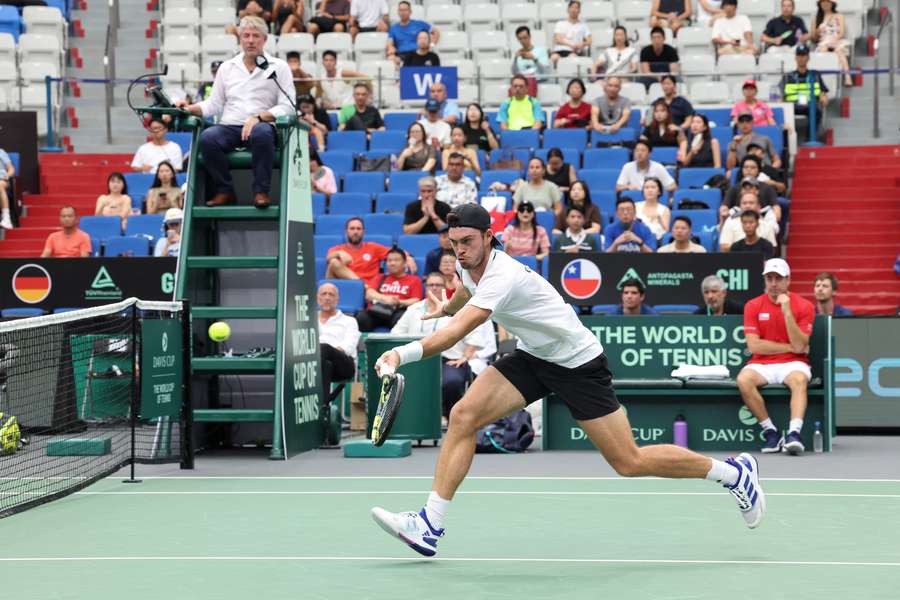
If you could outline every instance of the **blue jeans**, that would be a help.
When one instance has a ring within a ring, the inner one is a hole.
[[[269,193],[270,189],[275,152],[276,132],[274,126],[269,123],[258,123],[252,130],[249,138],[246,142],[241,140],[241,133],[243,126],[218,124],[204,130],[201,134],[199,144],[206,170],[213,181],[215,193],[233,193],[233,183],[228,164],[227,154],[238,148],[246,147],[252,155],[253,187],[254,193]]]

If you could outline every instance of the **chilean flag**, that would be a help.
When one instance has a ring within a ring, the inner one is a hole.
[[[561,280],[563,289],[572,297],[578,299],[586,299],[591,297],[596,294],[600,287],[602,278],[600,270],[594,262],[586,259],[575,259],[565,265],[562,271]]]

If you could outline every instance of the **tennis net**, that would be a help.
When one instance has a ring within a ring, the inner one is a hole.
[[[182,303],[128,301],[64,313],[0,323],[0,518],[74,492],[134,462],[173,462],[182,459],[182,434],[190,411],[170,406],[168,415],[145,418],[141,413],[141,371],[151,373],[150,365],[142,369],[141,359],[142,331],[158,332],[161,320],[184,342],[189,337]],[[189,349],[187,345],[171,343],[171,347]],[[163,347],[169,347],[168,338],[164,338]]]

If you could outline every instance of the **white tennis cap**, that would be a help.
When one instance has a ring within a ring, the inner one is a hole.
[[[788,264],[785,260],[779,258],[775,258],[766,261],[764,265],[763,274],[764,275],[768,273],[776,273],[784,277],[790,277],[790,268]]]

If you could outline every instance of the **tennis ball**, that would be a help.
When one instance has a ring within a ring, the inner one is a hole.
[[[213,323],[209,326],[208,331],[209,338],[215,342],[225,342],[230,336],[230,326],[225,322],[220,321]]]

